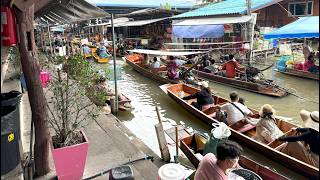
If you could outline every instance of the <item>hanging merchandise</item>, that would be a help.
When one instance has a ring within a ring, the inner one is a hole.
[[[17,41],[16,32],[16,25],[15,18],[14,14],[13,9],[5,6],[1,6],[1,44],[5,46],[12,46],[16,45]]]
[[[232,33],[233,31],[233,24],[224,24],[224,33]]]

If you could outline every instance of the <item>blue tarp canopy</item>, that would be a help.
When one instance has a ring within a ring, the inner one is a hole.
[[[302,17],[297,20],[278,29],[272,32],[268,33],[264,35],[264,39],[279,38],[279,39],[294,38],[319,38],[319,16],[311,16],[309,17]]]
[[[223,36],[224,36],[224,25],[195,25],[191,26],[173,26],[173,36],[179,38],[219,38]]]

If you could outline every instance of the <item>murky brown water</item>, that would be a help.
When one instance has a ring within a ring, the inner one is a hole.
[[[157,139],[154,126],[158,121],[155,109],[155,105],[159,106],[161,117],[163,121],[164,129],[170,128],[177,124],[183,124],[203,133],[208,133],[210,128],[184,109],[162,91],[159,87],[160,84],[141,75],[135,71],[120,59],[117,64],[121,72],[121,80],[118,81],[118,89],[132,100],[132,105],[135,108],[130,112],[120,112],[118,118],[139,138],[160,156]],[[291,95],[283,98],[274,98],[245,91],[211,82],[210,85],[220,96],[227,98],[229,93],[235,90],[239,92],[241,96],[245,98],[247,106],[259,109],[263,104],[268,103],[272,105],[276,110],[278,115],[292,118],[291,122],[301,125],[302,124],[298,113],[302,108],[310,111],[319,110],[319,105],[316,103],[309,102]],[[300,96],[319,102],[319,81],[303,79],[281,74],[270,69],[263,73],[267,78],[272,79],[282,86],[288,88],[294,88]],[[264,165],[271,167],[293,179],[304,179],[297,174],[291,171],[261,155],[249,149],[245,148],[244,154]],[[108,68],[108,65],[98,65],[102,68]]]

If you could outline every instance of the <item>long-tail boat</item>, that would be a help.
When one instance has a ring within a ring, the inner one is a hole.
[[[97,48],[91,48],[92,52],[92,56],[93,56],[96,62],[101,63],[108,63],[110,59],[110,57],[105,58],[101,58],[97,53]]]
[[[197,168],[203,156],[203,149],[200,147],[204,147],[207,140],[202,136],[198,134],[194,134],[180,140],[180,148],[193,165]],[[285,180],[289,179],[280,174],[252,160],[245,156],[241,155],[239,159],[239,165],[243,168],[247,169],[254,172],[259,175],[262,179],[267,180]]]
[[[286,71],[280,71],[282,70],[274,69],[278,72],[289,75],[295,76],[297,77],[311,79],[320,81],[319,80],[319,74],[312,73],[300,70],[288,69],[284,70]]]
[[[268,144],[265,144],[254,139],[256,132],[256,127],[249,124],[247,124],[238,129],[230,128],[231,132],[231,136],[235,139],[257,151],[261,152],[263,155],[267,156],[276,161],[282,164],[288,168],[300,173],[301,174],[308,177],[319,177],[319,167],[315,167],[277,150],[282,147],[286,143],[276,140]],[[176,84],[172,85],[167,85],[166,88],[162,87],[169,96],[174,99],[177,103],[181,105],[188,111],[196,116],[204,122],[212,126],[212,123],[218,123],[219,121],[215,119],[215,110],[218,105],[222,105],[229,102],[228,100],[218,96],[213,95],[215,102],[215,106],[209,108],[201,111],[192,106],[191,103],[197,100],[189,100],[187,101],[183,100],[181,96],[187,96],[195,93],[201,90],[198,89],[185,84]],[[290,123],[277,118],[276,119],[276,123],[279,128],[287,135],[291,135],[294,133],[292,129],[298,126]],[[252,118],[259,118],[259,114],[258,111],[251,108],[249,108],[253,113]]]
[[[164,51],[150,50],[139,49],[135,50],[129,50],[129,52],[135,53],[124,57],[123,58],[132,68],[144,76],[154,80],[161,83],[167,84],[171,83],[172,84],[180,83],[178,79],[176,80],[169,79],[166,75],[167,69],[165,65],[161,65],[160,68],[151,68],[147,65],[142,64],[142,60],[143,58],[142,54],[144,55],[165,56],[180,56],[204,53],[202,52],[172,52]]]
[[[285,90],[272,83],[267,82],[265,83],[261,83],[246,81],[234,78],[229,78],[218,75],[211,73],[209,73],[194,69],[192,72],[197,76],[208,79],[215,82],[225,85],[230,86],[241,89],[257,93],[275,97],[282,97],[288,95],[288,92]]]

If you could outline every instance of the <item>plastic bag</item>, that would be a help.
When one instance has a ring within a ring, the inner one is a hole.
[[[231,134],[231,132],[229,128],[225,123],[221,122],[220,122],[218,127],[213,129],[210,134],[210,136],[206,144],[205,145],[204,151],[203,155],[206,155],[208,153],[213,153],[215,156],[216,154],[216,148],[219,142],[222,141],[226,141]]]
[[[218,139],[223,139],[228,138],[231,134],[231,132],[229,128],[224,122],[220,122],[218,127],[213,129],[212,128],[211,135],[212,133],[214,137]]]

